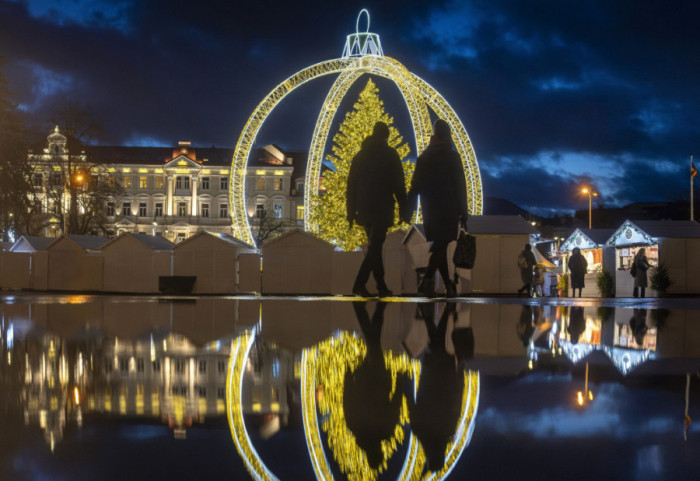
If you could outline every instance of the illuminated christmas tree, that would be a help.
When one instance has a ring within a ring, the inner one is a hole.
[[[350,230],[346,217],[346,186],[352,160],[359,151],[363,140],[372,133],[374,125],[377,121],[383,121],[389,126],[390,134],[388,144],[397,150],[401,160],[407,189],[409,188],[415,165],[405,159],[410,151],[408,144],[403,142],[402,136],[393,125],[393,118],[384,111],[383,101],[379,97],[379,90],[370,78],[352,109],[345,117],[333,139],[332,153],[325,158],[333,164],[333,169],[324,173],[321,183],[321,194],[315,200],[311,215],[311,222],[320,227],[317,236],[347,251],[353,251],[367,241],[364,229],[356,224]],[[396,206],[394,226],[389,231],[409,227],[399,222],[398,206]]]

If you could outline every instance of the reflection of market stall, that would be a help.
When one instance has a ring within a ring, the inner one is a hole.
[[[696,274],[700,266],[700,224],[693,221],[633,221],[627,220],[615,232],[605,244],[615,248],[615,284],[617,297],[629,297],[632,293],[634,280],[629,271],[634,256],[641,248],[645,248],[647,258],[651,267],[655,267],[660,261],[665,265],[672,283],[667,292],[672,293],[700,293],[700,279]],[[648,296],[657,295],[650,288]],[[646,275],[651,276],[652,268]]]
[[[612,229],[593,229],[577,228],[562,244],[559,251],[562,260],[563,272],[569,274],[568,261],[574,249],[578,247],[588,264],[588,272],[585,277],[585,286],[582,292],[582,297],[598,297],[599,293],[596,286],[596,278],[598,273],[602,271],[604,267],[608,270],[612,272],[614,260],[614,250],[611,248],[606,248],[605,243],[615,231]]]

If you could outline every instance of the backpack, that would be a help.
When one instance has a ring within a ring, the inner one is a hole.
[[[635,258],[631,264],[630,273],[632,277],[636,277],[637,273],[637,261]]]
[[[528,264],[527,260],[523,254],[521,253],[518,257],[517,263],[518,267],[522,269],[524,268],[528,268]]]

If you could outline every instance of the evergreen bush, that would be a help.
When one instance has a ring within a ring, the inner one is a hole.
[[[596,284],[601,297],[607,298],[614,297],[614,285],[613,278],[609,271],[602,269],[598,274],[596,278]]]

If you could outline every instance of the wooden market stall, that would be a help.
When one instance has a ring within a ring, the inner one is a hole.
[[[666,292],[673,294],[700,294],[700,278],[697,274],[700,270],[700,223],[693,221],[675,221],[671,220],[649,221],[636,221],[626,220],[614,233],[606,243],[606,246],[615,248],[615,284],[617,297],[631,297],[634,280],[629,271],[632,260],[639,249],[644,247],[651,267],[656,267],[660,262],[665,265],[672,283]],[[648,296],[657,295],[651,288],[651,282],[648,282]],[[650,278],[653,268],[646,272]]]
[[[47,237],[23,235],[8,249],[0,254],[0,288],[15,289],[45,290],[47,286],[48,253],[46,249],[56,239]]]
[[[104,237],[68,234],[55,240],[47,247],[48,257],[48,290],[79,291],[101,291],[103,278],[103,259],[100,248],[110,240]]]
[[[100,248],[104,259],[103,280],[103,288],[104,292],[159,293],[158,286],[159,275],[171,275],[171,251],[173,244],[163,237],[149,235],[138,233],[125,233],[110,241]]]
[[[573,233],[566,238],[559,248],[560,259],[564,274],[569,274],[568,263],[574,248],[578,247],[588,264],[588,271],[584,280],[585,286],[582,291],[582,297],[599,297],[600,293],[597,288],[596,281],[597,276],[604,268],[612,273],[614,270],[614,248],[605,246],[607,242],[616,230],[612,229],[598,229],[576,228]]]
[[[174,259],[174,276],[196,276],[192,294],[232,294],[244,292],[260,292],[260,254],[255,248],[229,235],[202,231],[173,247]]]

